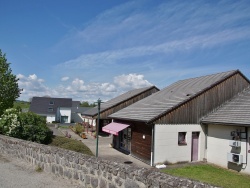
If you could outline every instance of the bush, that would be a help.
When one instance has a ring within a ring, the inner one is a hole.
[[[79,141],[71,139],[64,137],[58,136],[54,136],[51,143],[49,145],[55,146],[77,152],[89,155],[92,155],[93,157],[93,153],[91,151],[86,145]]]
[[[79,124],[76,124],[75,127],[75,132],[76,134],[80,134],[80,133],[84,132],[84,128],[83,125]]]
[[[9,136],[22,139],[39,143],[46,144],[50,143],[53,135],[53,132],[46,126],[46,122],[45,118],[31,112],[22,113],[19,111],[15,109],[7,109],[1,117],[0,122],[0,133]]]

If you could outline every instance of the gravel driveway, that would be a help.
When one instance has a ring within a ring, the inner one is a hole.
[[[76,182],[71,182],[71,180],[64,179],[60,177],[56,177],[55,175],[46,173],[44,172],[37,172],[34,168],[34,167],[27,163],[17,159],[11,159],[8,157],[2,154],[0,154],[0,187],[3,188],[76,188],[80,187],[79,184],[75,183]]]

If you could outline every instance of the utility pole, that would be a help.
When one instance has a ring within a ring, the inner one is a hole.
[[[98,121],[96,129],[96,157],[98,157],[98,147],[99,137],[99,133],[100,119],[100,110],[101,102],[100,97],[97,101],[98,107]]]

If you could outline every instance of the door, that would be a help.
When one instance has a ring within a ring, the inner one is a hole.
[[[192,132],[192,146],[191,151],[192,149],[191,154],[191,161],[198,161],[199,147],[199,132]]]
[[[121,131],[120,131],[119,135],[120,139],[120,144],[119,144],[121,149],[126,151],[129,152],[130,152],[131,142],[131,128],[127,128],[125,129]]]
[[[68,123],[68,116],[61,116],[61,123]]]

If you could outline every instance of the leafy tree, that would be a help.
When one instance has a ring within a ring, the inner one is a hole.
[[[6,108],[7,109],[13,107],[13,104],[16,98],[18,98],[20,95],[20,91],[21,91],[18,86],[18,80],[15,75],[12,74],[12,71],[10,67],[9,68],[10,63],[8,63],[6,58],[4,53],[3,55],[1,49],[0,52],[0,118]]]
[[[79,105],[82,107],[95,107],[96,105],[97,104],[93,103],[92,104],[86,101],[84,101]]]

